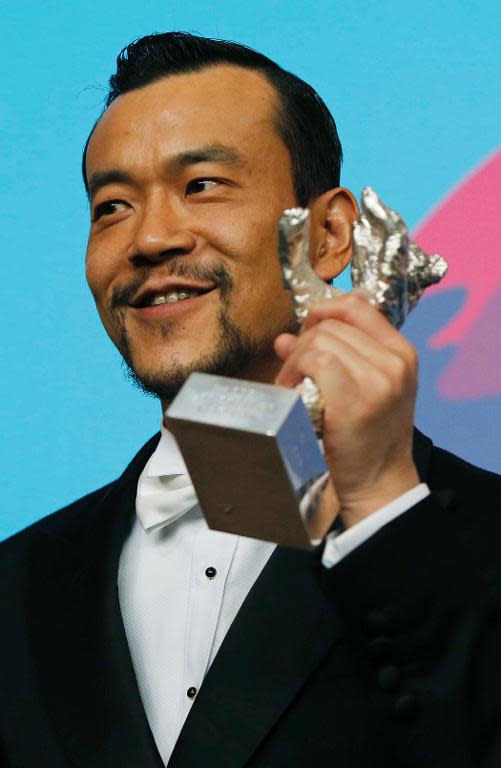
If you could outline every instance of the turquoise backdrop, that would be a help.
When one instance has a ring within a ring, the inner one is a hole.
[[[320,1],[314,4],[258,0],[248,3],[194,0],[177,1],[42,3],[10,0],[2,12],[2,61],[0,126],[2,183],[0,187],[2,275],[1,286],[2,315],[1,332],[2,385],[1,408],[2,511],[0,534],[5,536],[117,476],[144,440],[159,428],[160,412],[157,402],[141,395],[123,379],[119,358],[103,332],[84,279],[84,255],[89,213],[80,178],[81,149],[101,106],[117,52],[125,44],[146,33],[176,29],[236,40],[256,47],[311,83],[322,95],[335,115],[345,152],[343,183],[357,192],[369,183],[415,228],[459,182],[501,146],[500,76],[501,72],[501,3],[486,0],[407,3],[398,1],[346,3]],[[460,308],[468,291],[468,279],[451,290],[445,290],[424,302],[406,329],[421,351],[423,378],[417,420],[437,441],[488,467],[501,469],[501,389],[484,394],[443,394],[435,382],[463,338],[439,352],[427,348],[427,339]],[[491,278],[487,256],[478,263],[486,286]],[[480,200],[477,196],[466,213],[473,227]]]

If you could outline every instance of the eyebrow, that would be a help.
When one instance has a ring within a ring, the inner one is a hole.
[[[195,164],[207,162],[217,162],[230,165],[241,166],[245,165],[245,161],[242,155],[238,153],[235,149],[222,145],[213,144],[215,145],[208,145],[193,149],[184,151],[174,156],[166,162],[166,167],[168,171],[174,171],[182,169]]]
[[[103,186],[115,183],[122,183],[129,184],[133,182],[132,176],[127,172],[116,169],[107,170],[93,173],[90,177],[88,183],[88,196],[90,200]]]
[[[187,167],[206,162],[216,162],[239,167],[246,165],[242,155],[232,148],[221,145],[208,145],[198,148],[190,149],[177,154],[167,160],[165,167],[168,173],[174,173]],[[128,172],[115,169],[94,172],[90,177],[88,183],[88,195],[90,199],[103,187],[109,184],[118,183],[133,184],[133,178]]]

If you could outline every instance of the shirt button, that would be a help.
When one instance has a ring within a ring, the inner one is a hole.
[[[205,573],[206,577],[210,579],[214,579],[217,574],[217,572],[216,568],[212,567],[208,567],[205,571]]]
[[[369,633],[373,636],[381,633],[387,630],[388,624],[388,620],[387,616],[383,611],[377,610],[373,610],[368,613],[366,621],[367,629]]]
[[[368,652],[373,659],[382,661],[386,659],[390,658],[393,648],[392,640],[389,637],[381,635],[373,638],[367,645]]]
[[[390,691],[395,690],[398,684],[399,678],[399,673],[397,667],[393,665],[389,665],[380,669],[378,675],[378,683],[381,689],[386,691]]]
[[[194,687],[192,686],[188,688],[187,693],[188,698],[193,699],[194,699],[197,694],[197,689]]]
[[[409,721],[414,719],[419,709],[419,703],[417,699],[412,693],[401,695],[394,703],[393,707],[395,715],[400,721]]]

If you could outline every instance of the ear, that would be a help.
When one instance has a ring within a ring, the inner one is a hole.
[[[353,223],[359,215],[358,203],[352,193],[347,188],[337,187],[326,192],[316,198],[309,206],[311,223],[310,236],[310,250],[312,266],[317,275],[325,281],[330,281],[342,272],[349,262],[352,254],[352,231]]]

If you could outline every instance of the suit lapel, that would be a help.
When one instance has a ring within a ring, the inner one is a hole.
[[[220,768],[239,768],[244,765],[325,656],[343,635],[342,627],[330,602],[319,587],[318,571],[321,567],[319,554],[277,548],[243,605],[205,679],[169,762],[169,768],[190,768],[202,759],[205,765],[216,765]],[[431,441],[416,430],[414,441],[414,457],[421,479],[425,482],[428,476],[432,446]]]
[[[121,617],[117,589],[117,572],[121,546],[131,524],[138,477],[159,438],[154,438],[139,453],[119,480],[111,486],[99,504],[89,504],[76,515],[74,529],[66,524],[62,539],[47,522],[41,542],[34,548],[28,593],[32,599],[28,613],[34,619],[30,631],[40,685],[54,729],[76,765],[109,768],[119,765],[123,768],[158,768],[162,765],[141,704]]]
[[[205,765],[216,765],[220,768],[238,768],[244,764],[266,735],[341,634],[341,628],[330,605],[319,588],[316,572],[320,566],[316,554],[291,550],[277,549],[246,599],[205,679],[169,762],[169,768],[188,768],[199,763],[201,756]]]
[[[147,722],[137,687],[121,617],[116,584],[120,551],[131,524],[138,478],[159,437],[146,444],[116,483],[112,484],[98,504],[82,501],[73,527],[66,525],[62,536],[49,522],[34,544],[27,590],[30,602],[28,613],[32,621],[29,629],[40,687],[53,725],[75,765],[97,768],[161,768],[162,764]],[[168,768],[191,768],[203,759],[204,764],[230,768],[242,767],[343,632],[339,622],[318,584],[319,554],[280,549],[276,550],[240,610],[206,678],[177,743]],[[415,458],[422,480],[427,478],[432,442],[417,432],[415,442]]]

